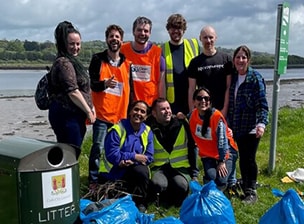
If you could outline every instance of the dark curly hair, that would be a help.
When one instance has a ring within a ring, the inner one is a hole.
[[[82,80],[82,82],[88,82],[88,75],[86,70],[82,64],[77,60],[77,58],[69,54],[67,48],[68,50],[68,36],[70,33],[74,33],[79,34],[80,38],[82,36],[81,35],[79,31],[75,28],[71,22],[67,21],[63,21],[58,24],[54,32],[55,41],[56,41],[57,54],[57,58],[61,57],[65,57],[69,59],[73,65],[74,68],[79,80]]]

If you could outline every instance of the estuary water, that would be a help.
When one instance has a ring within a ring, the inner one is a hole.
[[[36,86],[39,80],[46,72],[46,70],[0,70],[0,98],[10,97],[33,96]],[[288,69],[286,74],[281,75],[280,79],[304,79],[304,68],[298,68],[296,69]],[[257,69],[262,75],[266,80],[273,80],[274,73],[274,69]]]

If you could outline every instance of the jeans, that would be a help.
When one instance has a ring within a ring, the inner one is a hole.
[[[202,164],[203,162],[204,174],[204,184],[210,181],[210,180],[214,180],[214,181],[219,189],[223,191],[224,190],[226,189],[228,182],[228,177],[230,172],[231,174],[232,166],[232,159],[230,159],[231,155],[230,153],[229,158],[229,160],[228,158],[225,162],[226,167],[228,171],[228,175],[224,177],[220,177],[218,171],[217,173],[217,168],[218,162],[216,159],[212,158],[201,158]]]
[[[98,181],[99,172],[100,160],[101,154],[104,147],[104,143],[108,128],[109,128],[113,125],[112,124],[96,119],[96,120],[93,124],[93,142],[90,153],[89,160],[89,182],[92,183],[97,183]]]
[[[237,183],[236,172],[236,162],[238,158],[238,152],[236,150],[232,149],[230,149],[230,154],[229,158],[231,161],[231,170],[229,174],[228,175],[228,186],[231,186]]]
[[[155,194],[159,193],[162,201],[166,203],[166,204],[170,204],[171,203],[176,206],[180,206],[181,204],[188,194],[189,188],[189,183],[185,176],[184,176],[172,167],[164,165],[162,169],[155,171],[152,177],[151,182],[152,182],[153,194]]]
[[[80,151],[80,149],[86,132],[86,123],[85,125],[86,118],[86,114],[80,110],[73,110],[63,107],[61,103],[56,101],[53,101],[50,106],[48,116],[50,124],[56,136],[57,142],[71,144],[78,147]]]

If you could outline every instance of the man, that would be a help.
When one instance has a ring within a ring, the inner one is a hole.
[[[127,118],[127,109],[132,96],[131,92],[132,86],[130,79],[130,69],[131,65],[129,61],[127,61],[124,55],[120,53],[120,48],[122,44],[124,32],[118,25],[109,25],[105,32],[106,41],[108,48],[104,51],[93,55],[91,61],[89,68],[89,73],[91,81],[92,97],[96,112],[97,119],[93,125],[93,143],[90,154],[89,161],[89,187],[92,191],[96,188],[98,181],[98,175],[101,152],[104,147],[104,141],[108,128],[123,118]]]
[[[134,100],[142,100],[148,103],[149,107],[155,99],[159,97],[165,97],[165,87],[164,76],[165,64],[164,59],[161,55],[161,48],[149,41],[149,36],[150,38],[152,28],[152,24],[151,20],[145,17],[138,17],[133,24],[133,29],[134,41],[123,44],[121,51],[128,59],[132,61],[132,74],[134,82]]]
[[[188,77],[186,73],[186,69],[189,65],[191,59],[199,55],[200,51],[198,40],[194,38],[190,39],[183,39],[183,35],[184,35],[187,28],[187,23],[184,17],[180,14],[172,14],[167,20],[166,28],[171,39],[162,45],[162,55],[164,56],[166,63],[166,71],[165,75],[166,91],[166,95],[167,99],[170,103],[173,114],[178,114],[176,113],[181,112],[185,115],[189,114],[188,97]]]
[[[232,67],[232,61],[231,57],[227,54],[220,52],[219,53],[215,47],[215,44],[217,39],[217,35],[215,30],[212,26],[207,26],[201,29],[200,36],[200,40],[202,44],[203,48],[203,52],[198,56],[191,60],[190,64],[187,71],[189,82],[188,99],[190,112],[193,108],[193,103],[192,98],[194,91],[197,87],[204,87],[208,89],[212,97],[212,104],[216,109],[220,110],[225,117],[227,116],[228,105],[229,101],[229,90],[231,81]]]
[[[181,204],[188,194],[189,188],[189,181],[192,179],[197,179],[198,171],[196,164],[196,159],[197,157],[195,149],[195,144],[191,134],[188,122],[184,119],[179,119],[176,117],[172,117],[172,111],[169,102],[163,98],[157,98],[152,105],[152,116],[150,116],[146,123],[151,127],[154,135],[154,162],[150,165],[152,173],[152,190],[154,194],[160,194],[160,200],[168,204],[172,203],[176,206],[180,206]]]

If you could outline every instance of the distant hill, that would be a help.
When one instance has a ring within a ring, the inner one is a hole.
[[[22,41],[17,39],[12,41],[4,40],[0,40],[0,68],[37,68],[35,67],[43,68],[47,65],[50,65],[56,56],[56,50],[54,42],[47,41],[42,43],[28,40]],[[96,40],[88,41],[82,42],[82,49],[78,58],[87,66],[89,65],[92,55],[95,53],[102,51],[108,47],[104,41]],[[273,67],[274,63],[274,55],[266,52],[262,52],[252,51],[252,60],[251,62],[253,66],[266,67]],[[288,67],[304,67],[304,58],[296,55],[288,55]],[[232,57],[234,49],[229,49],[218,47],[218,50],[230,54]],[[160,42],[155,44],[161,44]]]

